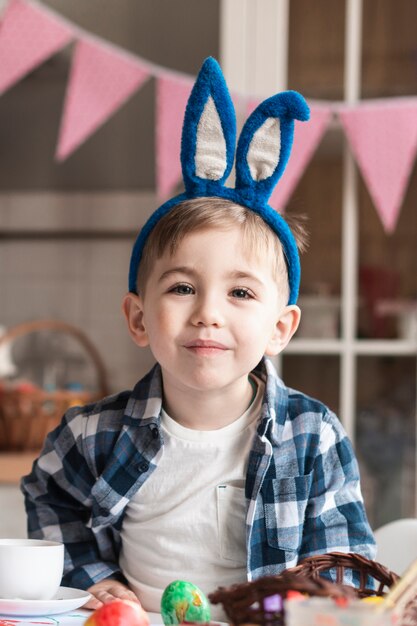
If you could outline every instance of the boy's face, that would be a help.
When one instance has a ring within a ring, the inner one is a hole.
[[[237,227],[229,230],[212,229],[194,232],[186,236],[172,256],[167,252],[157,260],[149,276],[144,297],[128,294],[125,299],[124,308],[133,340],[140,346],[149,345],[162,370],[164,385],[204,391],[219,389],[241,382],[257,364],[263,355],[276,355],[283,349],[298,326],[299,307],[283,305],[272,271],[273,264],[266,252],[258,256],[245,254],[241,230]]]

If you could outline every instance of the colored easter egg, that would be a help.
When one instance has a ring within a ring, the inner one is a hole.
[[[165,589],[161,599],[161,614],[165,626],[180,624],[183,622],[195,622],[202,623],[210,621],[210,606],[208,600],[200,589],[195,585],[189,582],[177,580],[169,584]]]
[[[123,599],[116,599],[95,610],[88,618],[83,626],[149,626],[150,622],[149,617],[142,607],[139,602]]]
[[[378,596],[374,595],[376,596],[369,596],[362,599],[362,602],[364,602],[368,604],[372,604],[375,605],[380,604],[384,602],[384,598],[382,596]]]

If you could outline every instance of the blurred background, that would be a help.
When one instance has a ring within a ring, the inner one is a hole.
[[[416,517],[417,257],[417,175],[414,161],[417,144],[417,3],[412,0],[104,0],[43,0],[38,3],[0,0],[0,300],[0,483],[0,499],[11,513],[2,520],[1,534],[25,532],[17,478],[28,469],[47,429],[57,420],[63,405],[131,387],[153,364],[152,354],[131,344],[119,306],[126,290],[130,249],[141,226],[165,195],[180,189],[175,141],[182,123],[181,104],[204,58],[211,55],[219,59],[236,102],[239,122],[243,120],[251,103],[285,88],[301,91],[317,114],[317,136],[280,210],[307,216],[311,243],[302,260],[301,328],[277,365],[286,383],[323,400],[339,415],[354,443],[359,460],[367,510],[373,528],[398,517]],[[36,61],[36,51],[48,38],[36,36],[38,20],[53,20],[46,27],[55,50]],[[361,113],[366,102],[381,122],[376,134],[367,118],[339,116],[342,107]],[[398,199],[386,205],[388,175],[398,171]],[[125,73],[102,68],[106,52],[130,66]],[[404,138],[396,142],[396,120],[403,122],[404,107],[408,108]],[[76,78],[92,76],[89,91],[76,91]],[[26,71],[15,71],[17,41]],[[162,141],[168,124],[173,128],[173,148]],[[360,128],[370,135],[360,155]],[[109,110],[94,120],[105,99]],[[98,48],[85,49],[82,61],[80,41]],[[92,117],[82,136],[83,115]],[[369,180],[376,162],[380,172]],[[51,324],[37,325],[38,320],[52,320]],[[107,76],[105,89],[98,77]]]

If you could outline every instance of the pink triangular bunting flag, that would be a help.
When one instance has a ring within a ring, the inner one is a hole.
[[[73,30],[62,21],[54,17],[52,13],[38,5],[33,5],[20,0],[12,0],[7,7],[2,19],[0,31],[0,94],[3,93],[27,74],[65,46],[74,36]]]
[[[110,46],[103,45],[92,40],[83,39],[78,42],[74,53],[65,102],[56,156],[59,161],[65,159],[108,119],[144,82],[150,75],[149,71],[138,61]]]
[[[406,99],[402,101],[394,100],[363,103],[351,108],[341,107],[338,113],[357,162],[386,232],[391,233],[395,228],[416,154],[417,146],[417,99]]]
[[[271,196],[270,203],[272,207],[279,211],[283,211],[288,201],[320,142],[321,139],[327,128],[330,121],[332,112],[330,106],[312,104],[310,107],[310,120],[306,122],[295,122],[294,136],[294,140],[290,158],[281,179],[278,182]]]
[[[157,79],[156,100],[156,184],[158,196],[162,199],[168,197],[181,179],[182,175],[180,158],[182,126],[186,106],[194,81],[185,77],[168,74],[163,74]]]

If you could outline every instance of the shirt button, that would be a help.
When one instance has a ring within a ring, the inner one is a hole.
[[[154,439],[158,438],[159,434],[158,429],[157,427],[153,427],[151,430],[152,436]]]
[[[143,462],[138,465],[138,467],[139,471],[144,472],[146,472],[149,468],[149,464],[147,462]]]

